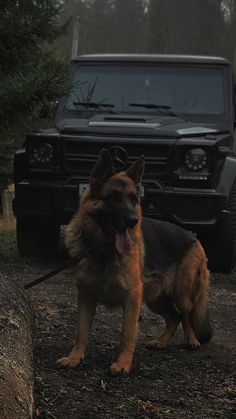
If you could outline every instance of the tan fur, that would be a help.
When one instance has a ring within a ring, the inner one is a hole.
[[[82,256],[75,269],[75,276],[78,288],[79,308],[79,322],[75,344],[69,355],[59,360],[60,364],[71,367],[77,366],[84,357],[95,312],[97,303],[101,303],[110,308],[121,306],[123,310],[123,320],[119,353],[117,359],[111,366],[112,373],[129,373],[132,361],[138,329],[138,321],[142,299],[142,272],[143,261],[141,257],[143,253],[143,247],[141,229],[141,213],[139,200],[135,206],[127,203],[127,209],[138,215],[138,222],[135,227],[129,230],[129,234],[132,240],[132,249],[126,254],[119,254],[115,247],[115,239],[113,235],[106,235],[94,216],[98,210],[104,207],[104,197],[112,191],[117,190],[124,194],[124,200],[131,193],[137,193],[137,187],[125,171],[111,177],[104,183],[101,198],[95,189],[97,198],[93,197],[91,188],[83,195],[79,210],[74,216],[66,230],[65,241],[71,257],[78,259]],[[103,174],[99,165],[99,175]],[[96,181],[96,172],[92,179]],[[97,189],[101,188],[99,182]]]
[[[123,310],[123,319],[120,346],[117,359],[111,366],[112,373],[129,373],[131,366],[138,330],[138,321],[142,301],[142,297],[151,310],[162,315],[166,323],[166,328],[159,336],[149,343],[148,347],[155,348],[162,348],[166,346],[171,338],[175,333],[180,321],[183,325],[185,344],[193,348],[199,347],[198,336],[209,341],[210,333],[207,321],[209,276],[206,256],[200,242],[195,240],[193,245],[177,263],[166,270],[144,272],[144,262],[145,252],[141,228],[142,218],[140,200],[138,195],[144,167],[143,157],[135,162],[127,171],[112,175],[112,165],[111,158],[107,150],[102,150],[91,175],[90,187],[82,196],[79,209],[72,219],[65,232],[65,241],[71,257],[78,260],[75,270],[75,276],[78,289],[79,311],[79,322],[74,347],[68,356],[58,359],[60,364],[71,367],[77,366],[84,357],[95,312],[97,303],[101,303],[110,308],[121,306]],[[132,247],[128,246],[128,250],[120,251],[117,245],[117,234],[120,238],[124,231],[130,235],[132,242]],[[121,224],[127,221],[127,213],[129,216],[128,221],[136,220],[132,227]]]
[[[166,328],[160,335],[147,345],[151,348],[162,348],[166,346],[171,338],[174,334],[181,320],[183,327],[185,344],[192,348],[196,348],[200,346],[197,336],[199,335],[207,314],[208,306],[209,272],[207,268],[207,259],[204,251],[199,241],[196,241],[187,253],[179,265],[170,267],[167,272],[152,272],[144,276],[144,300],[151,310],[163,316],[166,322]]]

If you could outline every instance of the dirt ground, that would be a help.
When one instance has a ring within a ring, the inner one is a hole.
[[[134,418],[236,418],[236,273],[227,276],[219,275],[212,275],[210,298],[211,316],[214,329],[214,336],[211,342],[197,351],[184,350],[182,330],[180,329],[168,349],[156,351],[145,350],[145,341],[156,333],[162,325],[162,319],[144,308],[133,368],[129,377],[110,377],[109,368],[114,359],[118,347],[121,322],[121,312],[106,312],[103,307],[98,307],[86,360],[81,366],[73,370],[59,367],[55,361],[70,350],[77,319],[76,289],[70,270],[68,270],[27,292],[32,302],[36,315],[34,343],[35,377],[35,417],[59,419]],[[63,253],[55,260],[47,263],[25,262],[16,253],[15,244],[11,242],[10,250],[2,257],[0,248],[0,268],[7,276],[16,278],[26,283],[56,267],[65,260]]]

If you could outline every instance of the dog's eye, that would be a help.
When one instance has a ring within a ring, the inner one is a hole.
[[[137,196],[134,192],[129,194],[129,198],[133,205],[136,205],[138,201],[138,197]]]

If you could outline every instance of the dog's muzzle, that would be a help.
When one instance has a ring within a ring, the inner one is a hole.
[[[138,222],[138,217],[134,216],[132,216],[128,218],[127,221],[127,228],[134,228],[135,226]]]

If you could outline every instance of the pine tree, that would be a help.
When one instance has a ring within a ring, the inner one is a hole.
[[[66,65],[58,60],[49,44],[61,33],[63,28],[57,25],[57,21],[61,8],[61,2],[57,0],[9,0],[5,2],[0,2],[0,12],[1,16],[0,23],[0,121],[1,125],[0,140],[0,183],[8,182],[12,174],[12,162],[15,149],[22,141],[24,135],[28,130],[39,127],[39,112],[63,94],[66,69]]]
[[[236,47],[235,43],[236,31],[236,0],[224,0],[223,3],[223,9],[225,21],[226,31],[224,39],[223,47],[225,55],[225,56],[231,60],[233,65],[234,73],[236,72]]]
[[[200,54],[219,55],[223,52],[222,43],[222,39],[225,31],[224,20],[222,10],[222,0],[150,0],[148,11],[148,36],[147,47],[149,52],[192,54]]]
[[[168,29],[168,8],[166,4],[166,0],[150,0],[148,4],[147,23],[147,31],[146,48],[146,52],[153,53],[166,53],[166,40]]]
[[[114,18],[113,28],[114,52],[123,53],[140,53],[144,52],[145,25],[144,4],[144,0],[113,0],[114,7],[114,11],[113,20]]]
[[[78,17],[79,23],[79,40],[78,53],[128,53],[143,52],[144,48],[145,30],[145,16],[144,12],[145,4],[145,0],[85,0],[87,1],[77,0],[69,0],[73,3],[76,1],[77,8],[75,13]]]

